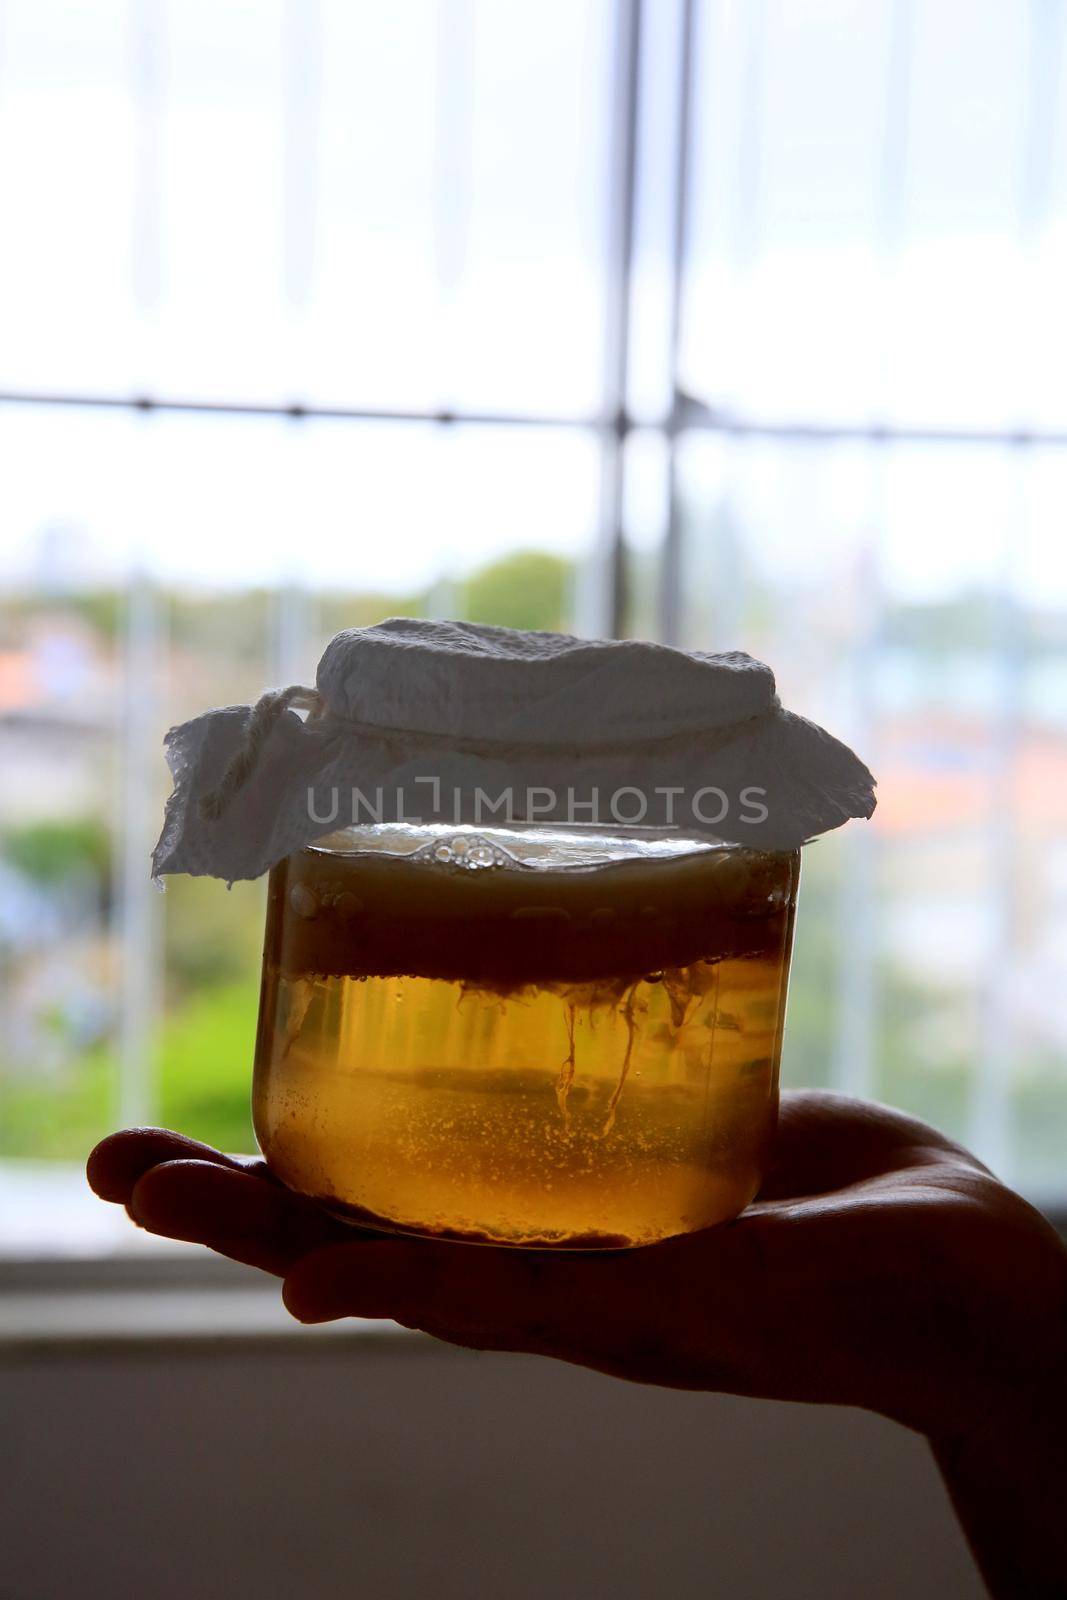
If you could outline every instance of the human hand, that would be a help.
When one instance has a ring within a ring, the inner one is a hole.
[[[735,1222],[637,1249],[590,1253],[465,1245],[377,1233],[348,1226],[277,1183],[259,1160],[228,1157],[176,1134],[150,1129],[119,1132],[99,1144],[88,1161],[89,1182],[101,1198],[126,1205],[134,1221],[151,1232],[196,1242],[282,1277],[284,1302],[300,1321],[317,1322],[348,1316],[387,1318],[463,1346],[544,1354],[634,1381],[797,1401],[832,1402],[865,1406],[942,1440],[967,1435],[978,1418],[1008,1416],[1061,1368],[1067,1313],[1067,1254],[1048,1223],[964,1150],[923,1124],[889,1109],[820,1091],[784,1095],[775,1160],[759,1199]]]

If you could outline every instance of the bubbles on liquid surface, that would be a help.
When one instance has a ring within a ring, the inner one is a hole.
[[[481,835],[458,834],[433,841],[412,853],[410,859],[467,871],[478,871],[509,866],[523,866],[522,862],[505,849]]]

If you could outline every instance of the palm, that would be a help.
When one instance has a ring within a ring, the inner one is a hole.
[[[630,1251],[582,1254],[459,1245],[366,1232],[340,1223],[272,1179],[260,1160],[231,1158],[169,1132],[139,1129],[111,1136],[89,1158],[89,1180],[102,1198],[126,1204],[135,1220],[151,1231],[197,1242],[284,1278],[284,1302],[301,1321],[320,1321],[350,1315],[388,1318],[464,1346],[542,1353],[635,1381],[797,1400],[865,1405],[925,1431],[961,1426],[1025,1337],[1038,1340],[1053,1274],[1063,1270],[1058,1244],[1044,1220],[965,1151],[922,1124],[879,1106],[807,1090],[784,1096],[776,1160],[760,1198],[734,1223]]]

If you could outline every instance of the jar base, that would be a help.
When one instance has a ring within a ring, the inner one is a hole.
[[[505,1238],[475,1231],[444,1227],[406,1226],[358,1206],[347,1204],[333,1197],[309,1196],[325,1211],[337,1220],[355,1228],[363,1229],[384,1235],[470,1245],[525,1250],[582,1252],[594,1254],[644,1248],[735,1220],[744,1206],[696,1229],[683,1229],[651,1239],[636,1240],[618,1233],[590,1233],[551,1237]]]

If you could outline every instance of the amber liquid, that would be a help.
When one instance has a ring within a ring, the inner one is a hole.
[[[619,864],[577,872],[530,873],[508,866],[478,880],[439,866],[312,849],[283,862],[272,875],[254,1095],[255,1129],[268,1163],[284,1182],[354,1220],[407,1232],[478,1241],[544,1247],[611,1248],[648,1243],[735,1216],[757,1192],[776,1118],[778,1069],[798,858],[708,851],[691,862]]]

